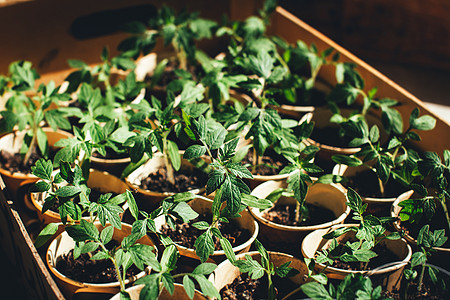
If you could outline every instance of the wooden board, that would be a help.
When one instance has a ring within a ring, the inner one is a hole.
[[[0,228],[1,246],[3,250],[10,262],[16,269],[14,273],[22,275],[18,279],[20,282],[19,286],[25,289],[27,293],[37,299],[64,299],[64,297],[58,288],[33,244],[18,213],[14,208],[11,201],[8,201],[3,191],[5,187],[0,176]],[[2,270],[4,273],[6,270]]]
[[[403,117],[404,123],[408,122],[411,111],[416,107],[420,108],[421,114],[426,114],[433,115],[437,120],[435,129],[426,133],[421,135],[423,140],[417,145],[421,150],[430,151],[434,151],[441,155],[444,149],[449,148],[450,134],[450,120],[445,120],[435,115],[425,106],[423,102],[378,71],[330,39],[282,8],[278,7],[274,16],[271,29],[272,34],[278,34],[289,42],[294,43],[298,40],[303,40],[308,44],[315,43],[319,50],[323,50],[332,47],[341,54],[341,61],[349,62],[353,62],[358,65],[358,69],[365,81],[366,90],[374,87],[378,87],[378,91],[377,95],[381,98],[385,97],[395,99],[402,103],[398,108]],[[318,76],[330,83],[335,84],[334,68],[323,68]]]

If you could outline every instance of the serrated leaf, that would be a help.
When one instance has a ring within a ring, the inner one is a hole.
[[[188,159],[188,160],[198,158],[205,154],[206,152],[206,148],[205,146],[197,145],[193,145],[186,149],[183,155],[183,158]]]
[[[112,239],[114,231],[114,227],[112,226],[107,226],[101,231],[100,235],[100,239],[103,244],[105,244],[109,243]]]
[[[59,227],[60,226],[56,223],[50,223],[40,232],[34,243],[35,247],[38,248],[39,248],[45,244],[57,231]]]

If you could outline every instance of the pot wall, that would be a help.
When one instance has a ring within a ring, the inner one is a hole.
[[[260,234],[258,238],[266,242],[267,247],[273,244],[276,248],[277,245],[284,247],[282,243],[297,244],[296,249],[286,249],[290,254],[300,255],[300,245],[304,237],[313,230],[330,227],[333,225],[343,223],[350,211],[346,204],[346,196],[342,188],[336,185],[329,185],[317,183],[309,187],[305,202],[308,203],[328,208],[333,212],[336,218],[333,221],[312,226],[291,226],[274,223],[262,217],[264,211],[254,208],[249,209],[251,213],[257,221],[260,227]],[[252,190],[252,195],[261,198],[266,198],[270,193],[279,188],[286,187],[286,183],[281,181],[269,181]],[[295,205],[296,201],[294,198],[280,197],[275,204],[290,204]]]
[[[394,240],[389,240],[385,239],[379,243],[385,246],[398,257],[398,264],[380,269],[375,271],[358,271],[346,270],[333,267],[327,267],[324,271],[328,278],[343,280],[348,274],[353,273],[371,274],[370,276],[372,280],[379,281],[382,286],[389,291],[400,288],[401,279],[403,275],[403,270],[406,264],[410,261],[412,254],[412,250],[411,248],[404,239]],[[315,230],[306,236],[302,243],[302,253],[305,258],[314,258],[317,251],[327,248],[331,240],[325,239],[321,237],[337,228],[345,226],[354,226],[354,224],[345,224],[343,225],[338,225],[331,228]],[[341,236],[336,240],[348,239],[354,236],[355,232],[351,231]],[[316,270],[321,271],[325,268],[325,264],[316,264]]]

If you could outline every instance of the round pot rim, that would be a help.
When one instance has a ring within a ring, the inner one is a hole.
[[[138,168],[132,172],[127,176],[123,179],[128,186],[134,190],[136,190],[140,193],[149,196],[158,196],[169,197],[174,195],[178,193],[174,192],[160,192],[144,189],[140,186],[130,180],[129,177],[132,173],[137,172]],[[203,193],[206,189],[207,188],[196,188],[198,189],[193,189],[185,191],[183,192],[190,192],[194,194],[199,194]],[[148,160],[142,165],[144,165],[150,162],[153,158],[157,158],[162,157],[163,154],[161,152],[153,153],[153,157]],[[185,152],[181,150],[180,149],[179,153],[182,154]]]
[[[371,275],[378,274],[382,274],[395,271],[405,266],[411,260],[412,254],[412,249],[405,239],[402,238],[396,241],[404,243],[406,247],[407,251],[405,258],[399,260],[397,264],[390,266],[386,268],[379,269],[365,270],[349,270],[328,266],[322,263],[315,264],[322,269],[326,268],[326,269],[334,272],[335,273],[347,275],[350,274],[359,274],[357,273],[365,274],[370,273]],[[339,224],[328,228],[329,230],[338,228],[343,227],[348,227],[357,225],[355,224]],[[315,232],[310,232],[305,238],[302,243],[301,250],[304,257],[308,256],[304,253],[303,246],[309,235],[313,234]],[[319,229],[322,231],[325,233],[325,229]],[[319,248],[315,251],[320,250]]]
[[[249,211],[253,217],[262,223],[270,226],[271,227],[278,228],[287,231],[296,232],[309,231],[317,229],[327,228],[341,223],[343,222],[350,212],[350,209],[347,205],[344,212],[331,221],[315,225],[303,226],[294,226],[281,224],[270,221],[262,217],[262,213],[271,208],[269,208],[259,213],[259,208],[249,207]],[[339,185],[333,184],[328,184],[331,186],[344,193],[345,193]],[[273,205],[276,206],[276,204]]]
[[[254,231],[249,239],[243,243],[234,247],[232,247],[233,252],[237,253],[244,249],[252,244],[257,237],[259,233],[259,224],[253,218],[254,230]],[[197,255],[194,248],[189,248],[185,246],[181,245],[177,243],[174,243],[178,249],[180,249],[197,257]],[[221,256],[225,255],[225,251],[223,250],[215,250],[211,256]],[[252,218],[252,216],[249,212],[249,211],[245,209],[240,213],[248,213],[250,218]],[[197,198],[195,199],[200,199],[204,201],[207,201],[212,203],[212,200],[208,200],[201,198]],[[160,218],[164,218],[163,214],[162,216],[157,217]],[[162,225],[163,225],[168,223],[162,223]]]
[[[399,197],[393,202],[393,203],[391,207],[391,217],[397,218],[397,220],[392,223],[394,227],[397,231],[401,231],[400,222],[402,221],[398,218],[398,214],[395,213],[395,209],[399,207],[399,203],[408,199],[403,199]],[[417,245],[417,240],[413,237],[407,233],[405,232],[404,238],[410,243],[414,245]],[[450,253],[450,248],[440,247],[434,247],[432,248],[440,252]]]
[[[12,172],[7,169],[4,168],[3,165],[0,165],[0,174],[3,175],[20,179],[25,179],[36,180],[40,178],[36,176],[30,172],[31,173],[16,172]],[[54,130],[50,127],[42,127],[43,131],[47,133],[58,133],[62,135],[66,135],[68,138],[71,134],[68,132],[60,129]],[[16,130],[12,132],[10,132],[0,137],[0,144],[3,139],[4,139],[12,135],[18,134],[22,135],[26,134],[21,131]],[[12,152],[7,151],[11,154]]]
[[[69,284],[80,287],[103,288],[107,288],[114,287],[112,288],[120,287],[120,283],[118,281],[114,282],[106,283],[93,283],[83,282],[77,281],[63,274],[55,268],[57,267],[50,263],[48,252],[52,244],[57,242],[58,238],[63,235],[68,235],[66,231],[63,231],[54,238],[49,245],[46,252],[46,262],[47,266],[51,273],[62,281],[66,282]],[[144,270],[135,275],[130,278],[125,279],[125,284],[128,284],[144,276],[149,268],[147,266]],[[131,225],[122,222],[122,226],[129,226],[131,229]],[[96,222],[96,224],[100,224],[100,222]],[[154,245],[152,246],[156,249]],[[110,225],[109,223],[106,225]]]

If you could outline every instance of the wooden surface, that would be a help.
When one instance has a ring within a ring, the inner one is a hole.
[[[14,268],[14,274],[19,274],[19,278],[17,278],[17,287],[25,289],[27,294],[33,299],[64,299],[56,284],[52,278],[45,265],[33,244],[18,213],[14,208],[11,202],[6,199],[4,192],[4,185],[0,176],[0,229],[1,245],[3,252],[11,264]],[[5,290],[1,292],[4,295],[12,291]],[[9,270],[2,270],[3,273]]]
[[[308,44],[314,42],[320,51],[332,47],[341,54],[341,61],[353,62],[359,65],[357,69],[361,74],[365,81],[366,90],[374,87],[378,87],[378,91],[377,96],[381,98],[386,97],[398,100],[402,105],[397,108],[403,116],[404,123],[408,122],[410,113],[415,107],[419,107],[422,114],[429,114],[434,116],[437,120],[435,129],[431,131],[421,134],[422,140],[418,146],[421,150],[430,151],[434,151],[441,155],[444,149],[449,147],[448,141],[450,141],[450,121],[435,115],[417,98],[375,69],[321,33],[299,19],[281,7],[278,7],[273,19],[271,30],[273,34],[278,34],[289,42],[293,43],[300,39],[304,41]],[[335,80],[334,68],[322,68],[319,76],[328,82],[334,84]]]

